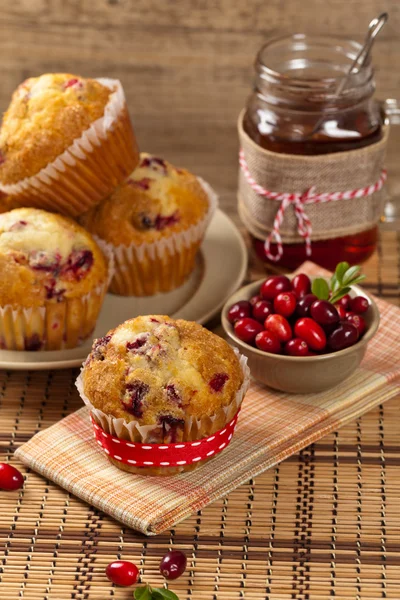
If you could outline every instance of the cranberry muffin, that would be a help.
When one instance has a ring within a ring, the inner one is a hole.
[[[77,216],[107,196],[120,183],[126,178],[138,162],[138,153],[121,85],[118,80],[100,79],[85,79],[75,75],[63,73],[54,73],[28,79],[18,87],[4,116],[0,132],[0,189],[16,199],[21,205],[42,208],[72,216]]]
[[[125,182],[114,191],[112,195],[81,217],[80,222],[88,229],[113,247],[116,268],[110,291],[122,295],[147,296],[172,290],[182,285],[194,268],[196,255],[216,204],[215,196],[207,185],[186,170],[175,167],[166,160],[141,152],[139,165]]]
[[[65,217],[30,208],[19,208],[0,215],[0,271],[2,275],[0,282],[0,345],[2,349],[17,350],[55,350],[77,346],[92,333],[102,304],[108,281],[108,263],[102,251],[90,234],[73,221]]]
[[[225,340],[207,330],[197,323],[172,319],[166,316],[152,315],[136,317],[123,323],[104,337],[95,341],[81,373],[79,387],[83,398],[90,408],[92,416],[104,429],[120,438],[143,443],[168,444],[178,442],[194,441],[208,436],[223,428],[235,415],[243,398],[248,376],[237,355]],[[109,458],[119,468],[143,474],[173,474],[189,467],[132,467],[117,460]]]

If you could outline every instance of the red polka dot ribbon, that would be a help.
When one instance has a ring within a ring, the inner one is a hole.
[[[308,204],[323,203],[341,200],[350,200],[354,198],[366,197],[379,191],[383,186],[387,177],[387,172],[383,169],[379,178],[375,183],[363,188],[356,189],[339,192],[325,193],[317,193],[314,186],[303,192],[289,193],[281,193],[268,190],[258,184],[251,174],[242,149],[239,154],[239,163],[248,183],[255,192],[259,195],[269,199],[279,201],[280,205],[277,211],[271,232],[265,242],[265,252],[268,258],[273,261],[277,261],[283,256],[283,244],[280,230],[284,217],[285,212],[290,205],[293,205],[298,225],[298,233],[304,239],[306,247],[306,256],[312,256],[311,245],[312,224],[305,211],[304,206]],[[276,244],[277,253],[272,255],[271,248],[272,243]]]
[[[151,466],[163,466],[167,467],[189,465],[209,458],[217,454],[230,444],[239,415],[240,408],[231,421],[221,430],[206,438],[190,442],[163,444],[151,444],[135,443],[118,438],[106,432],[92,419],[95,437],[98,443],[109,457],[126,464],[142,467]]]

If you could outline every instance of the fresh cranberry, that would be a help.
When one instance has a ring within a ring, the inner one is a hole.
[[[362,336],[365,331],[366,327],[366,323],[364,319],[361,315],[353,313],[348,313],[346,316],[345,321],[350,323],[355,326],[358,332],[360,338]]]
[[[340,318],[339,314],[335,306],[326,300],[317,300],[310,306],[310,314],[312,318],[321,325],[332,325],[338,322]]]
[[[273,333],[278,337],[279,341],[283,343],[288,341],[292,336],[292,330],[290,325],[286,318],[278,314],[274,314],[267,317],[264,324],[265,329]]]
[[[249,302],[252,308],[253,307],[254,307],[256,303],[262,300],[262,299],[261,295],[256,295],[251,298],[250,298]]]
[[[301,298],[305,296],[311,292],[311,282],[308,276],[303,273],[296,275],[292,280],[292,289],[295,294],[297,298]]]
[[[342,297],[342,298],[338,300],[336,304],[342,307],[346,311],[350,310],[349,309],[350,303],[351,298],[349,294],[347,294]]]
[[[331,334],[328,339],[328,346],[334,351],[338,351],[344,349],[353,345],[357,342],[359,335],[356,327],[352,323],[345,321],[334,331]]]
[[[178,550],[172,550],[165,555],[162,559],[160,563],[160,572],[166,579],[171,580],[177,579],[179,577],[183,574],[186,568],[187,564],[187,559],[184,553]]]
[[[279,294],[275,297],[273,307],[274,305],[275,312],[285,317],[290,317],[295,311],[297,303],[296,295],[292,292],[284,292]]]
[[[294,330],[295,335],[301,339],[305,341],[311,350],[320,351],[324,349],[326,345],[326,335],[324,331],[320,325],[312,319],[306,317],[298,320],[295,325]]]
[[[144,397],[148,394],[150,387],[142,381],[136,380],[126,385],[126,395],[122,400],[125,410],[138,418],[141,418],[143,414],[142,406]]]
[[[127,587],[134,585],[137,581],[139,576],[139,570],[136,565],[129,561],[118,560],[111,563],[106,567],[106,575],[109,580],[118,586]]]
[[[281,345],[279,340],[277,336],[271,331],[264,330],[257,334],[255,339],[255,343],[258,348],[263,351],[270,353],[276,354],[280,353],[281,349]]]
[[[237,302],[231,306],[228,312],[228,319],[231,323],[235,323],[238,320],[246,317],[250,317],[251,313],[251,306],[249,302],[243,300]]]
[[[234,330],[239,339],[247,343],[252,343],[259,332],[263,330],[262,325],[257,321],[251,318],[242,318],[235,322],[234,326]]]
[[[209,385],[213,391],[218,392],[220,392],[223,388],[226,382],[228,381],[229,377],[226,373],[218,373],[209,381]]]
[[[309,350],[307,343],[303,340],[299,338],[293,338],[286,343],[285,348],[285,353],[290,356],[296,356],[294,357],[304,356],[308,356]]]
[[[342,306],[337,303],[336,302],[335,306],[339,315],[339,317],[341,320],[345,319],[346,315],[346,311]]]
[[[356,296],[350,300],[350,310],[357,314],[362,314],[368,311],[369,305],[368,299],[362,296]]]
[[[263,323],[268,316],[273,313],[272,303],[268,301],[264,300],[259,300],[253,307],[253,318]]]
[[[260,289],[260,293],[264,300],[273,300],[279,293],[283,292],[287,292],[291,290],[291,283],[287,276],[282,275],[270,276],[266,281],[264,281]]]
[[[19,489],[23,486],[24,482],[24,478],[21,472],[13,466],[7,463],[0,463],[0,489],[8,491],[14,491]]]
[[[308,317],[310,316],[310,312],[311,306],[317,299],[317,297],[313,294],[307,294],[298,301],[296,309],[296,315],[299,317]]]

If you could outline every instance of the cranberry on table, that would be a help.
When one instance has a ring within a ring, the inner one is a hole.
[[[299,338],[293,338],[286,343],[285,348],[285,353],[290,356],[300,357],[301,356],[308,356],[309,350],[307,343],[303,340]]]
[[[264,300],[259,300],[253,307],[253,318],[263,323],[268,316],[273,313],[273,307],[271,302]]]
[[[350,310],[355,313],[360,314],[366,313],[369,307],[369,303],[368,300],[364,297],[360,296],[356,296],[350,300]]]
[[[296,275],[292,280],[292,288],[297,298],[301,298],[305,296],[311,292],[311,282],[308,276],[303,273]]]
[[[106,575],[109,580],[119,586],[126,587],[130,586],[136,583],[139,575],[139,571],[135,564],[129,561],[124,561],[120,560],[110,563],[106,568]]]
[[[264,323],[265,329],[273,333],[278,337],[279,341],[283,343],[289,341],[292,337],[292,330],[290,325],[286,318],[281,315],[277,314],[273,314],[268,316]]]
[[[256,346],[261,350],[271,353],[276,354],[280,353],[281,349],[281,345],[279,340],[277,336],[271,331],[264,330],[257,334],[255,340]]]
[[[262,285],[260,289],[260,293],[263,299],[269,300],[273,300],[278,294],[282,292],[291,291],[291,283],[287,276],[281,275],[276,275],[268,278]]]
[[[350,303],[351,298],[349,294],[347,294],[342,297],[342,298],[338,300],[336,304],[342,307],[346,311],[350,310],[349,309]]]
[[[346,321],[341,324],[336,330],[332,332],[328,339],[328,345],[332,350],[337,351],[344,349],[351,346],[357,342],[359,335],[356,327],[351,323]]]
[[[332,325],[336,323],[340,320],[339,314],[335,306],[326,300],[317,300],[310,306],[310,314],[311,318],[321,325]]]
[[[7,463],[0,463],[0,490],[13,491],[20,489],[24,483],[24,478],[21,472],[13,466]]]
[[[244,342],[249,343],[253,342],[256,336],[259,332],[263,330],[263,326],[259,322],[254,319],[250,318],[242,318],[235,322],[234,327],[235,334],[239,337],[238,338]]]
[[[277,313],[285,317],[290,317],[295,311],[297,303],[296,295],[292,292],[282,292],[275,297],[273,305],[276,313]]]
[[[345,320],[355,326],[358,332],[360,338],[362,336],[365,331],[366,327],[366,323],[364,318],[360,315],[353,313],[347,313]]]
[[[312,304],[317,300],[317,296],[313,294],[307,294],[307,295],[303,297],[298,301],[296,309],[296,315],[298,315],[298,317],[306,317],[310,316],[310,309]]]
[[[326,345],[326,335],[322,327],[317,322],[310,318],[305,317],[298,320],[295,325],[294,330],[295,336],[298,337],[306,342],[311,350],[320,351],[324,349]]]
[[[228,319],[232,324],[236,321],[245,317],[249,317],[251,314],[251,309],[252,311],[251,304],[247,301],[238,301],[231,306],[228,312]]]
[[[262,299],[261,295],[256,295],[251,298],[250,298],[249,302],[252,308],[253,307],[254,307],[256,303],[262,300]]]
[[[167,553],[163,558],[160,563],[160,572],[166,579],[171,580],[177,579],[179,577],[183,574],[186,568],[187,563],[187,559],[184,553],[178,550],[174,550]]]

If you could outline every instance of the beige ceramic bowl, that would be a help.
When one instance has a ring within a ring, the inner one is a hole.
[[[266,353],[243,342],[235,335],[233,328],[227,318],[227,314],[231,305],[240,300],[247,300],[257,294],[262,283],[266,279],[262,279],[243,287],[230,297],[224,306],[222,312],[222,324],[226,333],[243,354],[247,356],[252,376],[270,387],[287,392],[304,394],[318,392],[332,388],[351,375],[360,364],[364,356],[368,343],[375,334],[379,325],[379,313],[376,303],[364,290],[357,286],[352,287],[351,296],[360,295],[366,297],[371,305],[365,316],[367,329],[362,339],[354,345],[338,352],[322,355],[307,357],[295,357]]]

